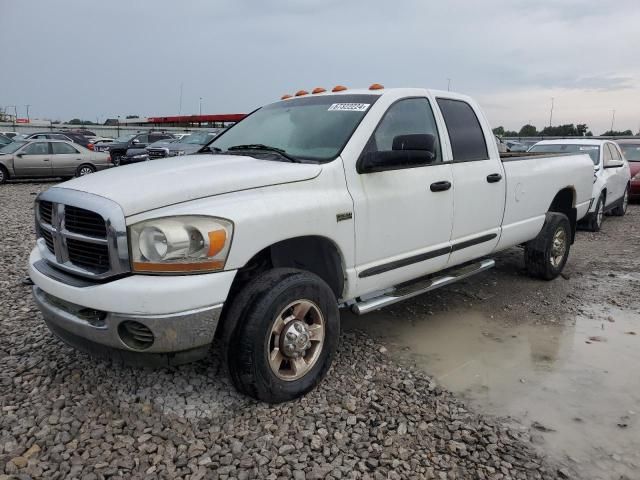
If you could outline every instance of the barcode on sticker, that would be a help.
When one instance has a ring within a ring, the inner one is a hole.
[[[366,111],[371,104],[359,103],[333,103],[328,109],[328,111],[354,111],[359,112]]]

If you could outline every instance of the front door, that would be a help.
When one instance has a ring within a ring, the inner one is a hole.
[[[438,103],[446,124],[452,151],[453,191],[454,213],[451,239],[452,249],[449,266],[456,265],[491,253],[498,243],[504,211],[506,181],[501,161],[496,148],[492,145],[488,146],[487,141],[494,141],[494,134],[484,132],[472,106],[465,101],[440,98]]]
[[[363,155],[372,152],[387,152],[404,149],[398,137],[417,134],[428,134],[434,137],[435,158],[408,168],[396,168],[367,173],[358,173],[356,166],[349,166],[354,170],[347,173],[348,187],[354,201],[354,217],[356,233],[356,255],[357,291],[363,293],[397,284],[442,269],[446,264],[448,257],[453,205],[451,164],[444,162],[436,122],[429,99],[420,97],[399,100],[389,107],[363,151]]]
[[[14,169],[17,176],[32,177],[46,177],[52,175],[50,143],[45,141],[36,141],[28,144],[15,154]]]

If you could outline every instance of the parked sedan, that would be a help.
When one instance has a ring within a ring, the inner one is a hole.
[[[12,143],[13,139],[4,135],[0,134],[0,147],[4,146],[10,143]]]
[[[640,201],[640,138],[636,138],[634,139],[626,139],[616,140],[616,141],[622,150],[625,157],[629,163],[631,175],[630,191],[629,195],[631,200]]]
[[[72,132],[68,131],[52,131],[50,132],[40,132],[29,134],[26,137],[27,140],[38,139],[43,139],[62,140],[72,142],[80,145],[91,150],[94,148],[92,144],[87,137],[79,133]]]
[[[112,166],[110,155],[103,153],[94,152],[72,142],[57,140],[39,140],[32,140],[16,141],[0,148],[0,184],[5,183],[8,179],[21,178],[52,177],[64,177],[83,176]]]
[[[605,140],[580,138],[580,139],[549,140],[539,142],[528,150],[533,153],[584,153],[590,156],[594,164],[594,179],[591,203],[587,214],[582,223],[591,231],[599,231],[604,218],[604,214],[608,212],[617,216],[623,216],[626,212],[629,199],[631,175],[629,165],[617,144],[611,141]]]

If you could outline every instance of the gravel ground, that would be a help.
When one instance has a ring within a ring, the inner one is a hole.
[[[23,284],[28,254],[33,242],[32,202],[35,194],[53,184],[21,183],[0,186],[0,479],[17,478],[292,478],[296,479],[345,478],[470,478],[521,479],[570,477],[573,473],[557,467],[534,452],[527,430],[509,426],[501,420],[476,414],[418,370],[396,364],[374,340],[359,332],[344,333],[334,367],[319,388],[301,400],[277,406],[256,403],[237,394],[228,383],[214,349],[207,360],[178,368],[159,370],[115,368],[79,353],[61,343],[48,332],[32,300],[29,287]]]

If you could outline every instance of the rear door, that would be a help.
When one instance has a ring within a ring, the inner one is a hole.
[[[27,145],[21,150],[17,154],[14,161],[14,168],[17,176],[34,177],[46,177],[52,175],[50,143],[45,141],[37,141]]]
[[[52,142],[52,170],[54,175],[67,176],[72,176],[75,174],[77,167],[82,163],[82,155],[78,149],[77,149],[69,143],[61,142]]]
[[[443,116],[450,141],[452,159],[453,189],[453,223],[451,239],[452,252],[447,265],[452,266],[492,253],[498,242],[504,212],[505,196],[505,181],[503,167],[496,147],[488,142],[495,142],[493,133],[485,131],[472,105],[463,100],[448,98],[438,98],[438,105]]]
[[[429,134],[435,137],[435,159],[408,168],[394,167],[375,172],[359,173],[355,165],[347,174],[349,189],[354,201],[354,218],[356,229],[356,264],[359,291],[370,291],[393,285],[442,269],[448,260],[453,204],[451,185],[452,180],[451,165],[445,161],[439,139],[439,131],[429,99],[422,97],[400,99],[390,105],[367,143],[362,155],[372,152],[388,152],[399,149],[397,138],[404,135]]]

